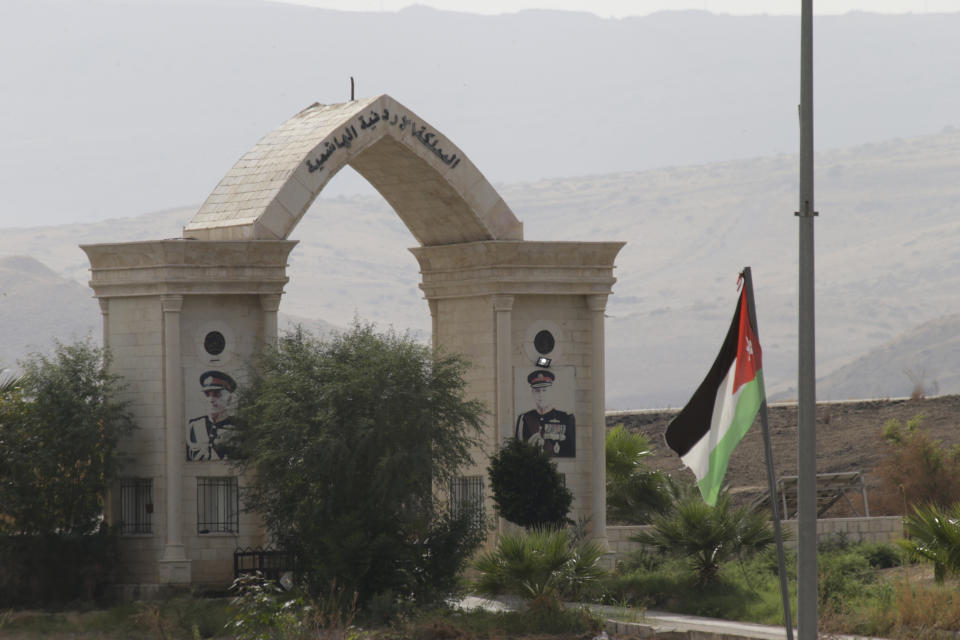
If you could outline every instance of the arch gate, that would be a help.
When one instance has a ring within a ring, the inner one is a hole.
[[[139,427],[123,446],[133,460],[109,504],[108,519],[122,523],[121,549],[128,572],[120,581],[136,584],[225,583],[232,577],[232,550],[264,543],[263,530],[256,518],[237,509],[243,478],[235,478],[217,441],[231,428],[228,399],[242,382],[242,366],[260,346],[277,340],[277,318],[295,226],[332,176],[348,164],[369,181],[395,210],[420,245],[411,250],[420,264],[422,289],[430,307],[434,344],[469,357],[468,391],[492,410],[474,465],[452,493],[483,490],[487,457],[504,438],[521,435],[553,455],[575,497],[573,517],[590,517],[595,538],[606,543],[604,475],[604,309],[614,281],[612,264],[623,242],[524,242],[521,222],[465,154],[433,126],[388,96],[308,107],[265,136],[230,169],[177,239],[82,246],[91,263],[91,284],[102,310],[104,343],[113,353],[113,371],[123,377]]]

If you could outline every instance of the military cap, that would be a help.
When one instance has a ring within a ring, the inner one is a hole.
[[[555,375],[551,372],[547,370],[535,370],[527,376],[527,380],[531,387],[536,388],[551,386],[555,379]]]
[[[201,374],[200,379],[200,383],[203,391],[222,390],[226,390],[232,393],[236,390],[237,385],[231,376],[223,372],[215,370],[210,370]]]

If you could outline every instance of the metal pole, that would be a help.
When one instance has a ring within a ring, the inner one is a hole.
[[[802,0],[801,29],[800,167],[799,206],[799,288],[798,419],[798,640],[816,640],[818,633],[817,505],[816,500],[815,344],[814,283],[814,183],[813,132],[813,46],[812,25],[813,19],[812,0]]]
[[[765,386],[761,377],[762,402],[760,410],[762,431],[764,442],[769,490],[777,552],[778,568],[785,625],[788,640],[794,639],[785,561],[781,525],[781,518],[779,512],[771,440],[769,430],[768,413],[765,390]],[[751,267],[745,267],[742,274],[747,297],[749,320],[758,341],[759,336],[752,280]]]

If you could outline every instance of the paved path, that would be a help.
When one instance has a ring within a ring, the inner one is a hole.
[[[608,621],[606,629],[611,640],[619,637],[660,639],[719,640],[784,640],[787,636],[785,627],[701,617],[681,614],[623,607],[596,605],[585,605]],[[516,610],[518,603],[507,602],[468,596],[459,603],[463,609],[481,608],[496,611]],[[830,635],[831,640],[865,640],[861,637]],[[567,607],[584,606],[574,603],[567,603]],[[794,639],[798,635],[794,629]]]

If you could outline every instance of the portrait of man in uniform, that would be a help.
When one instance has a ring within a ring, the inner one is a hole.
[[[576,449],[575,415],[556,408],[557,399],[555,396],[558,384],[557,373],[544,369],[537,369],[526,375],[526,382],[533,400],[534,407],[518,416],[515,431],[515,437],[542,450],[547,455],[553,457],[575,457]],[[572,385],[563,385],[569,387],[572,392]]]
[[[188,420],[186,427],[186,456],[188,461],[225,460],[229,458],[229,441],[234,424],[230,415],[230,400],[237,387],[236,383],[231,376],[221,371],[211,370],[200,374],[200,386],[206,402],[206,415]]]

